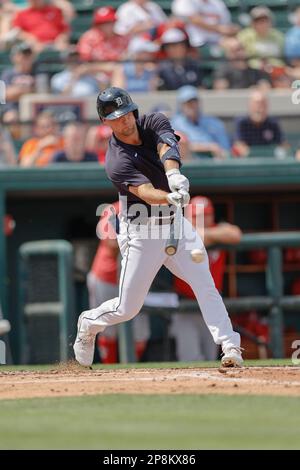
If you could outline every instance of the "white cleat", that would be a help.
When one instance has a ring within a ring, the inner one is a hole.
[[[86,367],[91,366],[93,362],[95,345],[95,340],[96,336],[93,334],[85,332],[81,330],[82,322],[82,316],[87,312],[83,312],[79,317],[77,327],[77,334],[75,342],[73,346],[74,354],[75,354],[75,358],[79,364]]]
[[[221,365],[228,368],[231,367],[242,367],[243,360],[242,355],[241,348],[236,346],[230,346],[228,347],[223,349],[223,356],[221,360]]]

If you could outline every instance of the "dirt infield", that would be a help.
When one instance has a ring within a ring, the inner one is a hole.
[[[11,399],[41,397],[72,396],[121,393],[138,394],[205,394],[209,393],[230,394],[275,395],[300,396],[300,367],[246,367],[238,369],[194,368],[172,369],[153,369],[85,370],[78,365],[68,364],[45,372],[31,371],[16,371],[0,372],[0,399]]]

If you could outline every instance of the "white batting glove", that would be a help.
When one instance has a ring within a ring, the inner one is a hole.
[[[169,189],[170,187],[171,192],[173,192],[181,190],[188,192],[189,190],[189,181],[185,176],[180,173],[179,169],[171,169],[166,172],[166,175],[168,179]]]
[[[190,197],[189,193],[185,191],[182,190],[179,192],[176,191],[168,194],[167,197],[168,202],[172,205],[184,207],[189,204]]]
[[[184,207],[188,205],[190,201],[190,195],[187,191],[180,189],[178,192],[181,194],[182,198],[182,207]]]

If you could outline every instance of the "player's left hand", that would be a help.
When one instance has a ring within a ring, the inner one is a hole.
[[[166,175],[168,179],[168,183],[171,191],[174,192],[181,190],[188,192],[189,190],[189,181],[185,176],[180,173],[179,169],[173,169],[166,172]]]

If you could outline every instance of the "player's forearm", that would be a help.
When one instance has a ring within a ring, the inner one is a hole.
[[[159,204],[161,205],[168,204],[167,196],[168,194],[167,192],[159,189],[154,188],[152,184],[144,184],[137,187],[131,186],[129,187],[129,191],[147,203],[151,205],[152,204]]]
[[[173,160],[166,160],[164,164],[164,166],[165,172],[166,172],[172,169],[179,169],[179,163],[177,161]]]

